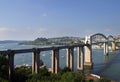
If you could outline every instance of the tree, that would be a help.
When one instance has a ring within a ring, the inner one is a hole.
[[[71,72],[71,69],[67,67],[63,67],[65,68],[61,69],[59,73],[62,75],[63,74],[67,72]]]
[[[0,77],[5,78],[3,79],[8,79],[8,58],[7,60],[6,56],[0,55]]]
[[[82,74],[78,73],[71,72],[68,72],[64,73],[61,77],[61,82],[85,82],[84,76]]]

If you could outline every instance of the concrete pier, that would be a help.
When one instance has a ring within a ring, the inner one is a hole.
[[[104,46],[104,55],[108,55],[108,45],[105,41]]]
[[[12,50],[8,50],[8,54],[9,66],[9,81],[12,82],[14,75],[14,52]]]
[[[40,64],[40,51],[35,49],[33,53],[32,54],[32,73],[38,73],[39,72]]]
[[[81,71],[84,70],[84,48],[82,47],[78,47],[77,60],[77,69]]]
[[[74,49],[72,48],[67,48],[66,51],[66,66],[72,70],[73,72],[74,66],[74,61],[73,63],[74,59],[73,57],[74,51]]]
[[[51,65],[52,68],[51,69],[52,73],[58,73],[59,69],[59,49],[54,49],[56,50],[52,50],[52,59],[51,57],[52,61],[52,65],[51,63],[52,67]]]
[[[112,51],[115,51],[116,49],[116,47],[115,42],[111,42],[112,46]]]
[[[93,62],[92,64],[92,54],[91,45],[88,44],[88,45],[84,47],[85,52],[84,56],[85,54],[84,59],[84,65],[87,66],[92,66]]]
[[[66,67],[70,68],[70,57],[69,52],[69,48],[67,48],[66,51]]]

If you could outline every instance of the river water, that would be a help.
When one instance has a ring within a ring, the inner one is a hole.
[[[99,75],[103,77],[106,77],[119,82],[120,80],[120,51],[112,52],[110,51],[108,56],[104,56],[103,54],[103,50],[102,49],[100,50],[92,50],[92,57],[94,65],[93,64],[93,69],[90,71],[93,73]],[[32,60],[32,53],[27,53],[23,54],[16,54],[15,57],[14,62],[15,60],[14,64],[17,65],[31,65],[32,61],[31,58]],[[0,44],[0,50],[15,49],[24,49],[35,48],[40,47],[42,46],[26,45],[18,45],[18,43],[7,43],[5,44]],[[46,67],[50,68],[51,66],[51,51],[44,51],[40,53],[40,58],[44,63]],[[59,55],[60,63],[60,68],[64,68],[66,64],[66,50],[62,49],[64,50],[60,50],[60,57]],[[77,51],[78,50],[74,49],[74,71],[78,70],[77,69],[76,66],[77,68]]]

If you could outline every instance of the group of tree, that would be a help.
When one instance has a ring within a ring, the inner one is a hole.
[[[56,38],[38,38],[32,41],[26,41],[19,44],[32,45],[69,45],[73,44],[71,45],[78,44],[79,44],[83,43],[79,37],[60,37]]]
[[[35,74],[31,74],[31,67],[28,67],[23,66],[15,68],[15,71],[14,76],[12,82],[93,82],[95,81],[91,79],[87,80],[85,78],[83,74],[78,72],[77,73],[73,72],[68,68],[66,66],[63,70],[62,68],[59,73],[55,74],[49,72],[47,68],[44,68],[40,69],[39,73],[37,74],[33,73]],[[8,59],[4,56],[0,55],[0,82],[9,82],[8,75]],[[110,82],[110,80],[105,79],[101,79],[96,82]]]

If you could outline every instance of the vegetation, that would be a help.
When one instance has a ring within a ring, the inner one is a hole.
[[[1,80],[9,79],[8,78],[8,61],[6,57],[1,55],[0,56],[0,82],[1,82]]]
[[[85,80],[82,74],[81,73],[77,73],[71,72],[69,68],[64,68],[63,71],[62,69],[60,73],[56,74],[52,74],[49,72],[48,71],[46,68],[41,69],[41,72],[38,74],[31,74],[33,75],[29,76],[29,80],[28,78],[27,82],[85,82]]]
[[[65,67],[64,69],[60,70],[61,71],[57,74],[53,74],[51,73],[45,68],[40,69],[39,73],[40,72],[41,73],[35,74],[31,74],[31,67],[28,67],[23,66],[15,68],[15,72],[14,77],[12,82],[94,82],[92,79],[86,80],[83,74],[81,73],[76,73],[72,72],[69,68]],[[0,82],[9,82],[8,79],[8,61],[6,57],[1,55],[0,56]],[[103,78],[98,81],[96,82],[109,82],[111,81],[105,78]]]
[[[110,82],[112,81],[106,78],[102,78],[97,82]]]
[[[20,43],[20,44],[31,45],[68,45],[79,44],[83,43],[81,40],[81,38],[75,37],[62,37],[58,38],[47,38],[49,39],[45,38],[38,38],[33,41],[28,41]]]

